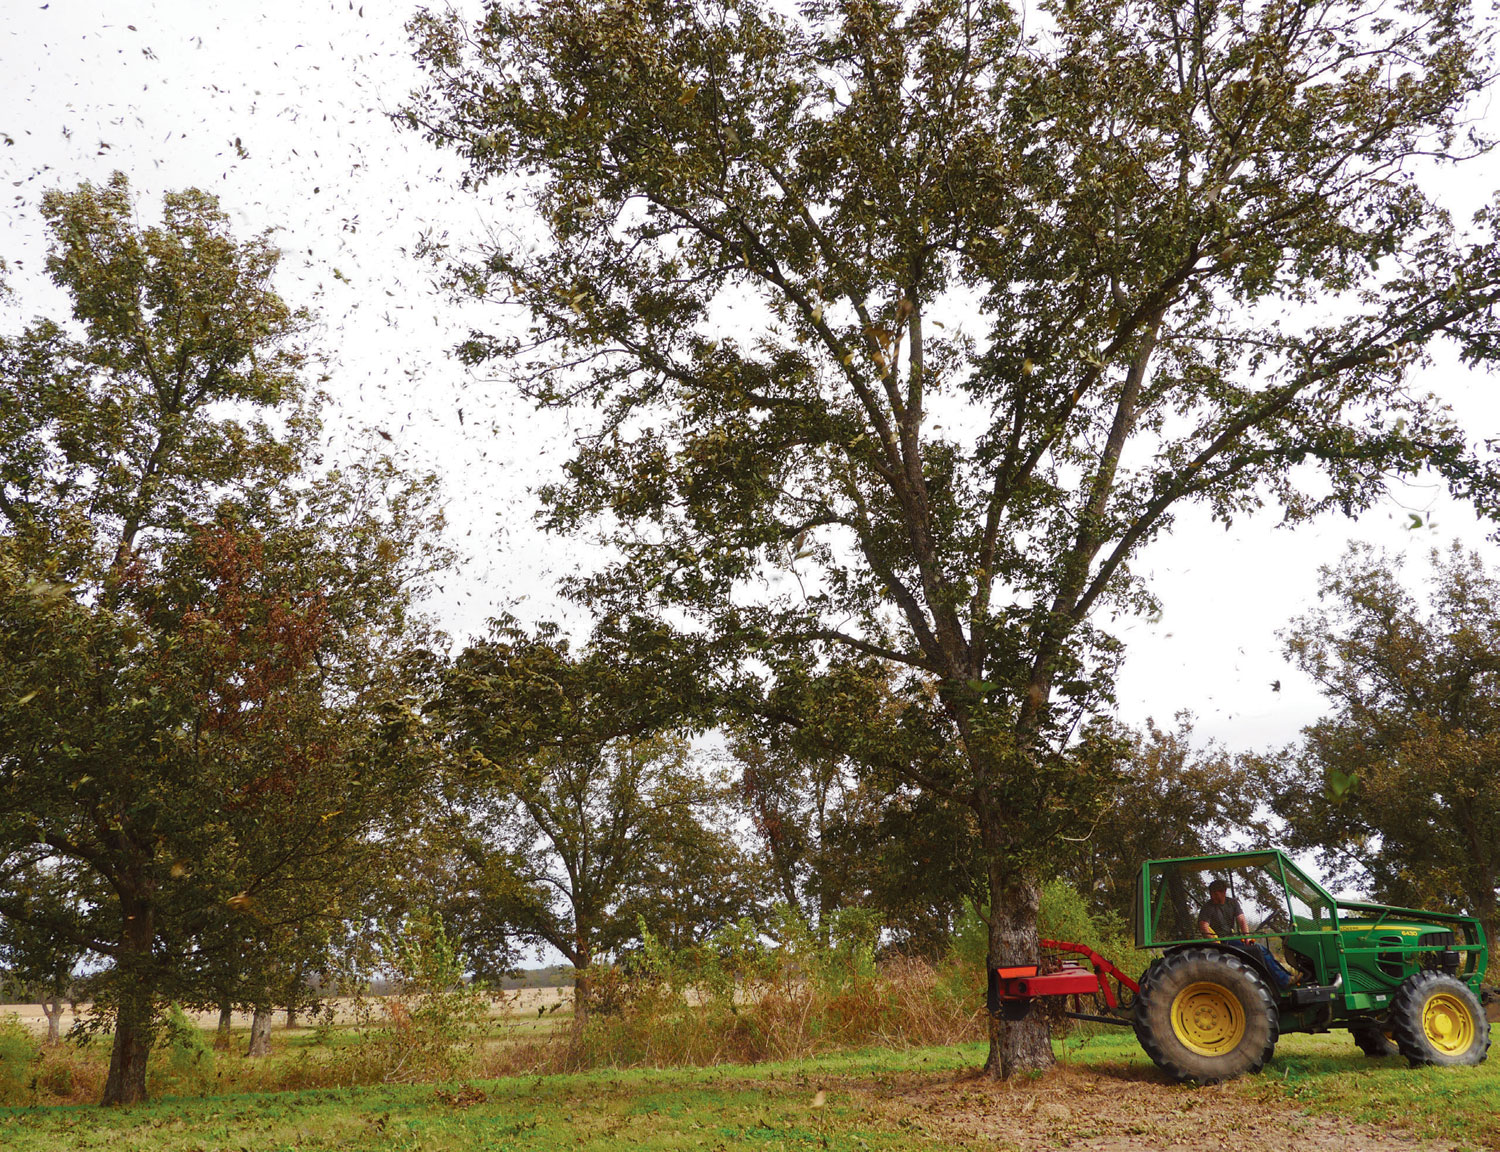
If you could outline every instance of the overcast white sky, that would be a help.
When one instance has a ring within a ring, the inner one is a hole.
[[[6,0],[0,38],[0,243],[27,316],[59,306],[38,276],[44,244],[35,209],[42,191],[126,171],[143,199],[192,184],[216,193],[243,233],[272,227],[287,254],[281,288],[290,301],[318,308],[325,322],[317,343],[335,364],[329,427],[341,444],[366,425],[386,430],[412,466],[437,469],[447,482],[454,542],[468,557],[463,576],[449,583],[435,611],[460,641],[501,608],[532,619],[557,615],[552,579],[583,562],[583,548],[536,534],[529,491],[560,459],[568,435],[564,419],[538,416],[495,383],[472,377],[447,352],[469,321],[492,324],[495,316],[463,316],[431,288],[429,271],[407,255],[421,229],[435,227],[463,237],[478,234],[502,217],[480,198],[451,192],[459,164],[390,127],[386,117],[416,80],[402,27],[415,5],[341,0],[160,0]],[[1282,658],[1275,632],[1313,600],[1318,565],[1335,561],[1349,538],[1372,540],[1406,555],[1414,577],[1427,550],[1457,535],[1500,563],[1486,528],[1432,487],[1418,486],[1353,524],[1337,519],[1287,532],[1271,517],[1246,519],[1227,531],[1192,512],[1139,562],[1165,606],[1160,620],[1123,626],[1130,653],[1119,695],[1124,719],[1168,724],[1179,708],[1196,712],[1199,732],[1241,749],[1284,742],[1320,713],[1320,698]],[[1471,428],[1483,435],[1500,422],[1492,379],[1450,367],[1426,381],[1452,399]],[[1441,177],[1457,208],[1471,211],[1500,186],[1496,165],[1487,162]],[[1407,530],[1411,510],[1437,527]]]

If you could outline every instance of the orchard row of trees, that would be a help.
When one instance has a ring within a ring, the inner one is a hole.
[[[1500,262],[1488,212],[1460,229],[1413,174],[1425,158],[1463,159],[1489,147],[1465,119],[1495,70],[1464,2],[1436,0],[1390,12],[1359,0],[1144,5],[1088,0],[1047,8],[1045,36],[991,0],[835,0],[790,14],[746,0],[547,0],[413,20],[413,48],[429,79],[397,120],[464,158],[467,187],[503,187],[535,223],[515,244],[432,246],[455,292],[523,305],[530,328],[472,334],[459,355],[510,372],[524,395],[592,421],[543,505],[551,529],[603,532],[614,558],[567,586],[595,621],[585,644],[512,620],[453,656],[419,608],[446,566],[439,493],[380,455],[323,463],[307,318],[276,295],[270,238],[235,239],[211,196],[168,195],[159,224],[139,226],[125,179],[46,196],[50,272],[73,312],[0,337],[0,930],[10,960],[42,976],[88,968],[115,1038],[105,1102],[139,1099],[159,1004],[284,1004],[312,973],[359,960],[366,920],[436,911],[488,974],[542,942],[580,967],[628,949],[641,923],[681,941],[776,897],[819,919],[851,903],[879,907],[898,941],[935,947],[966,903],[987,921],[991,965],[1034,959],[1040,887],[1061,871],[1107,910],[1138,858],[1257,838],[1273,813],[1289,843],[1368,862],[1380,893],[1461,902],[1495,920],[1494,578],[1461,553],[1441,562],[1431,612],[1412,604],[1382,558],[1357,552],[1327,577],[1325,608],[1290,630],[1290,655],[1328,688],[1332,711],[1295,753],[1251,759],[1194,749],[1187,729],[1131,735],[1111,718],[1119,645],[1099,621],[1155,604],[1132,560],[1194,501],[1224,520],[1272,503],[1288,522],[1371,506],[1389,478],[1428,469],[1493,511],[1495,463],[1411,377],[1444,341],[1474,365],[1496,355]],[[989,1068],[996,1076],[1051,1061],[1044,1021],[992,1022]],[[689,740],[713,731],[722,747],[718,780]]]

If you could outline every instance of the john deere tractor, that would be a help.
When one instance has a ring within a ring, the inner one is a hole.
[[[1480,1000],[1488,956],[1482,925],[1474,918],[1334,898],[1278,850],[1147,861],[1137,878],[1133,917],[1137,947],[1162,950],[1138,982],[1083,945],[1044,939],[1043,964],[997,969],[990,973],[990,1012],[1019,1020],[1040,997],[1073,998],[1068,1016],[1132,1026],[1144,1050],[1174,1079],[1211,1084],[1261,1069],[1282,1034],[1347,1029],[1360,1049],[1372,1057],[1400,1053],[1414,1065],[1471,1065],[1484,1061],[1491,1033]]]
[[[1335,899],[1278,850],[1146,862],[1138,878],[1134,914],[1137,947],[1164,950],[1142,977],[1134,1006],[1134,1029],[1146,1053],[1175,1079],[1211,1083],[1261,1069],[1281,1034],[1347,1029],[1360,1049],[1374,1057],[1399,1052],[1414,1065],[1475,1065],[1485,1060],[1491,1036],[1479,998],[1488,952],[1480,921],[1471,917]],[[1244,922],[1216,934],[1211,921],[1237,909]],[[1216,903],[1221,911],[1203,916],[1204,909]]]

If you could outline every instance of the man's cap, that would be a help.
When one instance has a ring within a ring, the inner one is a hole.
[[[1229,887],[1229,882],[1223,878],[1216,878],[1209,884],[1209,892],[1222,891],[1227,891]]]

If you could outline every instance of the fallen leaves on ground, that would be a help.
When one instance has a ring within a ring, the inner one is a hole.
[[[1422,1141],[1407,1134],[1339,1118],[1309,1115],[1287,1104],[1254,1098],[1238,1083],[1199,1087],[1169,1084],[1153,1070],[1136,1067],[1058,1066],[1043,1074],[996,1083],[976,1076],[938,1079],[914,1076],[890,1079],[876,1088],[855,1081],[839,1085],[840,1094],[858,1100],[882,1126],[902,1127],[951,1146],[1031,1152],[1035,1149],[1069,1149],[1078,1152],[1253,1152],[1379,1152],[1453,1152],[1454,1143]]]

